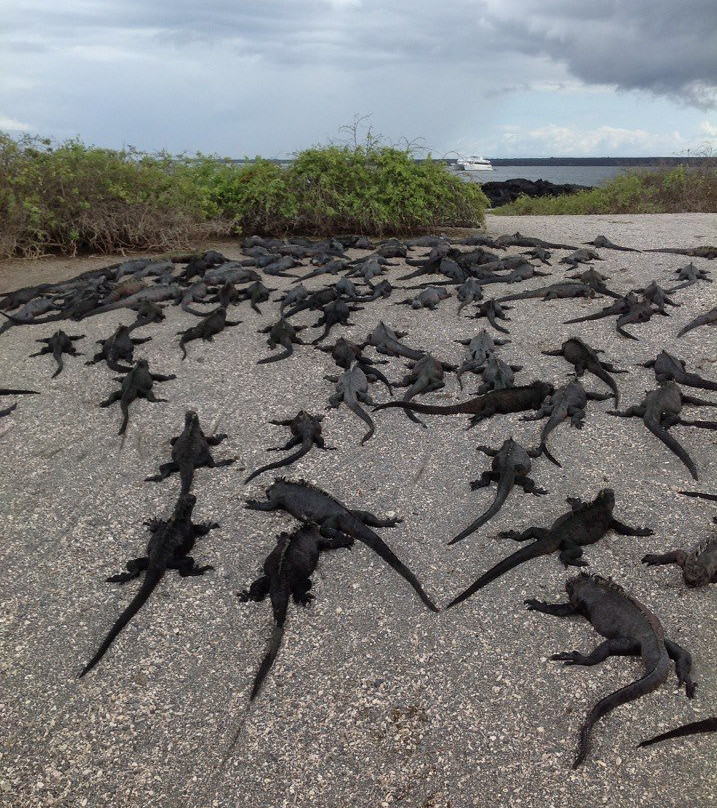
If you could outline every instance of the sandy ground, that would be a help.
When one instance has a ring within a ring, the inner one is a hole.
[[[268,604],[240,604],[234,594],[254,579],[277,534],[295,524],[286,514],[246,511],[244,499],[262,496],[271,474],[242,485],[247,472],[268,461],[265,448],[286,442],[286,430],[266,423],[305,410],[321,412],[334,388],[322,376],[335,370],[326,354],[300,346],[291,361],[256,367],[268,348],[257,330],[273,320],[275,306],[264,305],[261,317],[242,304],[235,317],[244,321],[209,343],[192,342],[182,363],[174,332],[197,321],[181,311],[143,331],[154,339],[136,350],[156,370],[179,377],[158,387],[167,404],[134,403],[125,442],[117,434],[119,411],[96,406],[116,387],[109,370],[67,357],[65,372],[52,381],[52,358],[27,359],[50,325],[13,329],[1,337],[2,385],[35,387],[42,396],[21,399],[17,410],[2,422],[0,610],[0,804],[11,806],[305,807],[532,808],[614,805],[707,808],[716,799],[715,738],[703,736],[637,750],[637,742],[670,727],[715,714],[717,587],[687,591],[677,567],[646,568],[641,555],[691,545],[707,536],[715,506],[677,495],[678,489],[716,490],[716,433],[677,426],[672,432],[696,460],[701,482],[695,485],[683,465],[637,421],[608,417],[613,402],[591,403],[581,432],[562,424],[552,435],[551,446],[564,468],[537,459],[531,476],[550,493],[540,499],[516,490],[497,518],[458,546],[445,543],[487,507],[496,489],[468,489],[490,462],[474,448],[483,442],[497,447],[508,435],[534,446],[540,425],[501,415],[465,433],[466,416],[431,418],[422,430],[397,410],[376,413],[376,436],[362,448],[363,425],[345,407],[326,414],[324,436],[339,452],[312,452],[291,470],[336,495],[350,506],[405,518],[396,529],[379,531],[442,606],[514,547],[492,538],[499,530],[548,525],[566,509],[565,496],[591,498],[606,484],[617,490],[616,518],[655,529],[654,537],[637,539],[611,533],[584,553],[591,570],[614,578],[658,614],[668,636],[692,651],[699,690],[690,703],[673,677],[653,694],[618,709],[597,725],[586,765],[572,772],[578,726],[594,701],[641,675],[639,659],[612,659],[596,668],[566,668],[547,660],[556,651],[593,648],[601,639],[584,620],[559,620],[524,610],[524,597],[564,601],[565,571],[554,556],[524,564],[449,613],[430,614],[401,579],[363,545],[323,556],[313,582],[316,599],[306,611],[291,606],[283,648],[258,700],[249,707],[248,693],[271,627]],[[524,365],[519,384],[541,377],[562,385],[570,368],[563,360],[539,355],[577,333],[630,374],[618,377],[623,407],[638,402],[655,383],[652,372],[638,366],[665,347],[702,375],[717,379],[717,352],[714,331],[705,327],[676,340],[682,325],[717,303],[717,284],[700,283],[676,294],[682,307],[633,329],[640,342],[627,342],[615,332],[613,319],[567,327],[562,320],[600,309],[604,301],[520,301],[511,312],[511,342],[499,350],[502,359]],[[76,676],[136,590],[103,582],[145,549],[144,519],[168,513],[178,489],[176,476],[159,485],[142,481],[169,457],[169,438],[179,433],[186,407],[197,409],[205,429],[229,433],[214,458],[239,457],[234,467],[197,472],[195,517],[222,523],[194,549],[197,562],[216,569],[202,577],[183,579],[171,572],[96,669],[82,681]],[[639,248],[715,243],[717,215],[488,218],[489,233],[515,232],[576,244],[603,233],[615,242]],[[353,316],[355,327],[335,330],[359,341],[381,320],[410,334],[405,341],[456,363],[464,350],[454,340],[475,335],[487,322],[456,317],[454,297],[432,313],[375,302]],[[673,271],[691,260],[679,255],[603,251],[598,268],[618,292],[656,280],[669,287]],[[68,276],[114,261],[105,258],[0,264],[0,290]],[[114,312],[65,326],[86,354],[130,314]],[[434,402],[458,402],[478,386],[468,377],[463,395],[452,376]],[[499,294],[540,286],[564,275],[556,250],[551,277],[495,291]],[[404,375],[404,363],[394,358],[383,369],[392,380]],[[715,418],[715,411],[688,409],[689,417]],[[603,383],[586,375],[586,388],[603,391]],[[220,244],[226,256],[238,257],[237,245]],[[238,729],[237,743],[223,767],[222,760]]]

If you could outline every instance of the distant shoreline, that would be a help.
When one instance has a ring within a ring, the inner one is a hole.
[[[486,157],[493,166],[606,166],[629,167],[643,167],[661,165],[675,166],[680,165],[700,165],[714,158],[706,157],[674,157],[649,156],[647,157],[532,157],[500,158]],[[288,165],[294,162],[294,158],[263,158],[270,162],[282,165]],[[434,157],[433,159],[451,166],[457,162],[457,157]],[[249,164],[254,162],[254,159],[228,159],[231,164]],[[425,158],[416,158],[416,162],[420,162]]]

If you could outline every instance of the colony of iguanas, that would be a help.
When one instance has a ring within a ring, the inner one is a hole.
[[[459,313],[468,308],[470,318],[487,318],[494,328],[505,333],[507,301],[554,300],[557,311],[570,306],[560,300],[607,295],[616,301],[599,313],[569,320],[572,324],[616,315],[618,332],[635,340],[625,327],[680,308],[684,301],[670,296],[691,287],[694,296],[711,277],[692,263],[675,271],[677,284],[667,290],[654,281],[643,288],[618,292],[605,284],[609,279],[591,267],[546,286],[484,300],[485,285],[521,283],[543,274],[528,258],[549,266],[552,250],[574,250],[558,262],[575,267],[602,259],[596,251],[516,235],[500,238],[472,237],[457,244],[438,237],[375,244],[362,237],[344,237],[318,242],[253,237],[242,242],[243,260],[232,261],[215,252],[157,260],[131,259],[59,284],[43,284],[4,295],[0,307],[7,320],[0,333],[70,319],[107,316],[109,334],[87,366],[103,361],[122,376],[120,389],[99,405],[105,407],[119,400],[123,415],[120,434],[126,429],[131,402],[138,396],[154,403],[153,383],[176,377],[150,373],[147,357],[135,361],[134,348],[147,345],[151,337],[133,338],[132,331],[162,322],[175,307],[202,319],[179,333],[183,359],[188,341],[211,338],[236,321],[227,319],[229,309],[247,300],[258,316],[265,316],[259,304],[276,303],[280,319],[262,329],[272,350],[280,346],[282,350],[258,361],[262,364],[290,357],[301,329],[324,326],[312,343],[344,370],[340,376],[326,376],[337,385],[328,407],[344,403],[369,426],[363,444],[374,434],[374,422],[362,405],[372,405],[369,382],[381,381],[383,395],[393,396],[393,385],[376,366],[375,353],[391,357],[393,366],[410,359],[407,375],[396,385],[408,388],[402,400],[385,400],[374,409],[402,407],[406,414],[470,414],[473,427],[491,416],[537,411],[520,419],[526,422],[549,417],[531,450],[509,437],[498,449],[479,448],[493,458],[492,467],[471,484],[473,491],[497,483],[494,503],[449,542],[455,544],[478,531],[503,508],[516,484],[535,496],[547,493],[530,478],[531,462],[544,455],[558,465],[547,446],[548,435],[564,419],[580,428],[588,399],[613,398],[619,407],[619,389],[613,374],[622,373],[579,337],[571,336],[545,355],[565,357],[580,379],[587,370],[608,386],[610,394],[587,393],[578,380],[561,385],[543,380],[516,387],[514,373],[521,369],[496,350],[507,341],[493,340],[486,331],[462,342],[468,349],[460,367],[435,358],[417,330],[410,346],[401,341],[406,335],[381,321],[361,344],[342,337],[332,346],[318,346],[336,325],[351,327],[350,313],[391,296],[395,289],[417,289],[419,294],[400,301],[414,309],[435,307],[456,289]],[[267,488],[267,502],[247,501],[250,510],[283,509],[303,523],[297,530],[281,534],[263,566],[263,574],[240,599],[271,600],[274,624],[269,645],[255,677],[250,698],[255,699],[280,647],[290,599],[307,606],[312,576],[322,551],[351,546],[357,538],[370,547],[412,586],[427,608],[438,611],[418,579],[371,528],[395,526],[400,519],[381,520],[366,511],[351,510],[326,492],[306,483],[277,479]],[[668,655],[677,660],[678,677],[693,696],[689,655],[662,637],[656,618],[615,585],[594,576],[569,581],[570,608],[531,601],[530,606],[554,614],[583,613],[609,640],[586,658],[576,652],[558,656],[569,664],[593,664],[611,653],[641,653],[650,671],[644,679],[598,702],[583,728],[576,766],[585,758],[592,725],[610,709],[660,685]],[[94,667],[171,567],[184,576],[200,575],[211,567],[198,567],[189,555],[196,539],[217,525],[192,524],[194,471],[232,465],[236,459],[214,461],[210,450],[227,436],[205,436],[196,412],[187,409],[183,433],[172,440],[171,461],[161,463],[153,482],[179,473],[179,496],[171,519],[151,522],[147,556],[128,562],[126,571],[107,580],[123,583],[145,573],[144,582],[81,675]],[[615,499],[612,489],[603,489],[591,503],[570,498],[571,509],[548,528],[502,531],[500,537],[527,542],[447,603],[450,609],[525,561],[557,552],[564,565],[584,565],[583,547],[596,542],[612,528],[623,535],[648,536],[652,531],[625,525],[612,517]],[[716,390],[717,383],[688,371],[686,363],[664,350],[643,366],[653,368],[660,388],[647,394],[644,403],[614,415],[638,415],[697,477],[695,463],[666,430],[677,424],[715,429],[717,422],[680,419],[682,405],[716,405],[684,394],[676,383]],[[677,564],[691,590],[717,581],[717,541],[713,535],[693,548],[643,556],[645,565]],[[297,461],[315,446],[325,449],[321,417],[302,410],[293,418],[269,422],[291,429],[287,444],[268,450],[288,452],[282,459],[256,468],[244,481]],[[413,396],[434,392],[472,372],[482,376],[476,397],[458,404],[415,403]],[[396,258],[417,269],[401,278],[436,275],[415,287],[394,287],[385,274]],[[62,371],[62,353],[76,354],[72,338],[62,332],[40,338]],[[685,325],[677,336],[717,321],[714,308]],[[709,719],[664,737],[713,730],[714,719]],[[599,249],[631,251],[600,235],[588,244]],[[714,247],[670,251],[713,259]],[[279,289],[264,285],[265,276],[292,280]],[[518,255],[505,255],[510,246],[530,249]],[[237,370],[225,356],[227,379]],[[415,248],[429,251],[421,257],[407,257]],[[348,249],[371,251],[356,259]],[[397,322],[417,315],[401,310]],[[37,392],[10,388],[0,394]],[[710,493],[684,492],[709,499]],[[215,305],[205,312],[194,307]],[[546,377],[541,366],[534,376]]]

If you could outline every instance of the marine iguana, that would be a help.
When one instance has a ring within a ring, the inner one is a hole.
[[[472,414],[471,426],[475,426],[479,422],[496,414],[504,414],[539,408],[544,399],[554,391],[553,385],[540,381],[535,381],[528,385],[494,391],[455,405],[431,405],[413,402],[393,401],[377,405],[374,410],[378,410],[393,407],[402,407],[419,413],[443,415],[460,414]]]
[[[548,249],[555,249],[576,250],[576,247],[569,245],[548,242],[538,238],[524,236],[518,232],[512,235],[502,235],[495,239],[496,245],[507,246],[532,247],[538,247]]]
[[[712,406],[717,407],[717,403],[705,401],[682,393],[676,382],[673,380],[659,386],[657,390],[649,391],[640,405],[633,405],[623,412],[612,410],[607,413],[619,417],[641,417],[645,426],[675,454],[688,469],[694,480],[698,479],[696,466],[686,451],[667,431],[672,425],[679,424],[717,429],[717,423],[697,421],[686,421],[678,417],[684,404],[690,404],[696,406]]]
[[[431,310],[435,310],[440,302],[450,297],[450,294],[444,289],[434,286],[430,286],[421,292],[415,297],[396,302],[394,305],[409,305],[414,309],[427,308]]]
[[[465,306],[473,302],[478,302],[482,300],[483,296],[483,287],[479,280],[474,278],[470,278],[457,288],[457,299],[461,302],[455,314],[459,314]]]
[[[672,293],[695,284],[700,280],[704,280],[709,283],[713,282],[706,270],[697,268],[691,261],[689,264],[675,271],[678,281],[685,281],[669,290],[668,294]]]
[[[153,519],[145,522],[151,534],[147,547],[147,556],[128,561],[126,567],[127,571],[107,578],[107,582],[123,584],[138,577],[144,571],[144,579],[138,592],[117,620],[96,653],[78,676],[83,677],[102,659],[114,640],[144,604],[162,579],[167,569],[175,569],[182,577],[199,576],[212,569],[211,565],[197,566],[190,554],[197,538],[207,535],[210,530],[219,527],[218,523],[193,523],[191,519],[196,497],[190,494],[184,494],[179,497],[171,517],[167,520]]]
[[[175,284],[168,284],[149,287],[121,300],[104,305],[93,307],[88,311],[81,314],[78,318],[80,320],[106,312],[123,308],[133,308],[145,301],[150,301],[156,303],[169,300],[178,301],[181,296],[181,288]]]
[[[652,303],[657,307],[660,313],[665,313],[665,308],[667,304],[673,307],[679,307],[682,305],[674,302],[668,295],[668,292],[661,287],[656,281],[652,281],[646,288],[635,290],[642,294],[643,299]]]
[[[495,299],[490,299],[479,304],[473,316],[475,319],[487,318],[489,322],[496,330],[506,334],[510,333],[507,329],[498,324],[495,320],[500,319],[510,322],[510,318],[506,316],[505,312],[511,310],[512,307],[507,306],[503,306]]]
[[[612,391],[616,406],[619,406],[619,392],[615,380],[608,374],[613,373],[627,373],[627,371],[616,369],[612,364],[599,360],[598,353],[603,352],[593,349],[578,337],[572,337],[562,343],[561,349],[550,351],[541,351],[544,356],[563,356],[568,362],[574,366],[576,375],[580,378],[588,371],[603,381]]]
[[[662,248],[646,249],[645,252],[658,252],[683,255],[691,257],[698,257],[710,260],[717,258],[717,247],[708,245],[691,248]]]
[[[642,366],[648,368],[653,368],[659,385],[672,380],[684,385],[710,390],[717,390],[717,382],[704,379],[696,374],[686,371],[686,363],[663,350],[658,355],[656,359],[646,362]]]
[[[118,363],[122,360],[130,363],[134,362],[133,352],[135,346],[148,342],[152,338],[145,338],[139,339],[130,337],[130,327],[121,325],[111,336],[104,340],[97,341],[102,347],[94,356],[92,360],[87,361],[85,365],[92,365],[104,361],[114,372],[125,373],[130,372],[131,368]]]
[[[437,607],[425,592],[416,577],[371,528],[392,527],[403,521],[399,518],[380,519],[368,511],[352,510],[326,492],[302,480],[294,481],[279,477],[266,491],[267,501],[247,500],[245,507],[252,510],[269,511],[283,509],[302,522],[313,522],[319,525],[321,535],[326,538],[334,538],[343,533],[362,542],[372,549],[412,586],[422,601],[431,611],[438,612]]]
[[[364,356],[361,346],[342,337],[337,340],[334,346],[317,346],[320,351],[330,354],[338,366],[348,370],[357,361],[370,382],[380,381],[386,386],[390,394],[393,395],[393,389],[391,384],[384,374],[376,368],[374,360]],[[380,363],[385,365],[385,360]]]
[[[528,475],[531,469],[531,462],[528,452],[517,442],[509,437],[498,450],[485,446],[477,446],[478,450],[493,458],[491,470],[483,472],[480,478],[471,483],[471,490],[487,487],[493,482],[498,482],[496,496],[491,506],[483,514],[449,542],[449,545],[461,541],[474,532],[499,512],[515,485],[520,485],[526,493],[531,493],[537,496],[547,494],[547,491],[536,486],[534,481]]]
[[[63,330],[58,330],[51,337],[38,339],[37,342],[47,344],[41,350],[34,354],[29,355],[31,358],[51,353],[58,366],[52,378],[57,377],[62,371],[64,366],[61,354],[66,353],[72,356],[76,356],[80,355],[72,344],[76,341],[84,339],[84,335],[69,336]]]
[[[488,392],[496,390],[500,390],[514,387],[514,372],[518,372],[522,369],[522,365],[509,365],[493,353],[491,353],[486,361],[482,371],[482,383],[476,391],[476,395],[482,395]]]
[[[581,248],[576,250],[571,254],[560,259],[559,263],[563,263],[571,265],[573,267],[577,267],[578,264],[587,264],[595,260],[603,260],[596,251],[586,248]]]
[[[333,327],[336,325],[353,326],[349,319],[351,312],[360,311],[363,307],[355,306],[349,307],[344,300],[338,299],[327,304],[323,311],[322,315],[317,322],[313,324],[313,328],[324,326],[323,332],[313,340],[311,344],[317,344],[327,337]]]
[[[336,392],[330,398],[326,409],[338,408],[343,400],[353,413],[366,423],[369,428],[361,440],[362,445],[372,437],[375,431],[375,425],[372,419],[361,406],[359,402],[373,405],[373,401],[368,391],[368,380],[361,366],[357,363],[339,376],[324,376],[326,380],[336,383]]]
[[[717,583],[717,532],[713,532],[709,537],[688,550],[676,550],[663,554],[647,554],[640,560],[649,566],[676,564],[682,569],[683,579],[686,585],[691,588],[705,587],[710,583]]]
[[[395,289],[387,279],[384,279],[374,286],[369,282],[366,283],[370,290],[370,294],[364,295],[359,295],[352,299],[356,302],[372,302],[380,298],[389,298]]]
[[[201,428],[197,412],[188,409],[185,414],[185,422],[183,431],[177,436],[171,439],[170,443],[172,447],[172,461],[160,465],[158,474],[145,478],[145,481],[160,482],[175,473],[180,473],[181,485],[181,495],[189,492],[192,485],[195,469],[200,467],[217,468],[232,465],[236,459],[231,459],[215,462],[210,451],[210,447],[218,446],[228,435],[220,434],[207,437]]]
[[[121,389],[113,393],[104,401],[98,405],[103,408],[111,406],[114,402],[119,401],[121,410],[123,414],[123,420],[118,433],[123,435],[127,426],[129,413],[128,409],[130,404],[137,398],[143,398],[153,403],[166,402],[166,399],[157,398],[152,389],[153,381],[162,382],[177,378],[174,374],[168,375],[154,374],[149,371],[147,359],[139,359],[126,376],[114,379],[121,382]]]
[[[661,314],[667,317],[667,312],[663,309],[654,307],[651,301],[644,298],[626,312],[618,316],[616,322],[616,329],[618,333],[627,338],[637,341],[638,338],[632,334],[624,330],[624,326],[630,324],[644,323],[649,321],[654,314]]]
[[[323,310],[326,305],[336,300],[340,297],[339,291],[333,286],[329,286],[311,293],[305,298],[293,304],[284,316],[287,319],[292,317],[298,313],[307,309],[318,310]]]
[[[596,320],[626,313],[639,304],[639,297],[635,292],[631,291],[626,295],[617,299],[615,303],[611,304],[600,311],[589,315],[564,321],[564,324],[572,324]]]
[[[380,354],[395,356],[400,356],[417,361],[427,352],[410,348],[400,341],[402,337],[406,336],[406,332],[395,332],[385,325],[384,321],[380,321],[379,325],[369,334],[367,340],[363,343],[361,347],[373,346]],[[457,368],[448,363],[440,362],[444,370],[453,371]]]
[[[127,328],[130,332],[138,328],[143,327],[149,324],[163,321],[165,316],[161,307],[152,301],[148,300],[144,300],[136,307],[137,315],[136,320]]]
[[[542,287],[524,292],[504,296],[496,299],[498,303],[533,298],[539,298],[545,301],[568,298],[583,297],[593,298],[596,293],[594,289],[581,282],[559,282],[545,287]]]
[[[221,306],[216,309],[205,316],[197,325],[176,333],[182,336],[179,343],[182,351],[182,360],[186,359],[187,355],[185,345],[190,341],[201,339],[205,341],[213,341],[214,336],[224,330],[225,327],[238,325],[243,321],[233,321],[227,320],[227,309]]]
[[[312,586],[311,576],[315,572],[321,552],[352,547],[355,541],[352,537],[339,533],[329,538],[322,536],[316,524],[307,522],[292,533],[282,532],[278,537],[276,545],[263,563],[263,575],[253,582],[249,588],[237,594],[241,602],[253,601],[260,602],[269,596],[272,608],[273,624],[271,639],[253,682],[250,699],[254,701],[260,690],[263,682],[274,663],[282,642],[290,597],[299,605],[308,606],[314,596],[309,592]]]
[[[441,363],[429,353],[424,355],[410,366],[410,372],[404,376],[402,381],[394,383],[396,387],[404,387],[408,388],[402,400],[404,402],[409,402],[415,395],[428,393],[441,389],[446,385],[443,379],[444,373]],[[411,420],[425,427],[424,423],[408,410],[404,410],[407,417]]]
[[[279,309],[280,315],[283,317],[285,309],[290,306],[292,306],[306,299],[309,295],[309,291],[300,283],[298,285],[289,290],[279,299],[280,303]]]
[[[493,339],[484,328],[478,334],[469,340],[456,340],[457,343],[467,346],[467,350],[462,363],[458,369],[456,374],[459,385],[462,390],[463,387],[461,378],[464,373],[469,372],[479,373],[486,363],[490,355],[494,353],[495,347],[507,344],[510,340]]]
[[[241,265],[236,262],[226,262],[226,263],[207,270],[204,276],[205,283],[212,285],[217,285],[226,283],[239,284],[249,283],[261,280],[261,276],[254,270]]]
[[[717,324],[717,306],[697,317],[680,330],[681,331],[676,336],[681,337],[692,330],[705,325],[711,325],[713,326]]]
[[[276,362],[290,357],[293,353],[293,344],[305,345],[305,343],[297,336],[299,331],[303,330],[306,326],[294,326],[282,316],[279,321],[258,331],[269,335],[267,341],[269,347],[272,351],[280,344],[285,350],[277,354],[271,355],[257,361],[257,364],[263,364]]]
[[[659,734],[648,740],[642,741],[637,747],[644,747],[670,739],[679,737],[683,737],[695,734],[709,733],[717,731],[717,717],[712,717],[706,719],[689,723],[681,726],[669,731]]]
[[[333,450],[334,447],[326,447],[322,432],[321,421],[325,419],[323,415],[312,415],[301,409],[292,419],[284,420],[270,420],[269,423],[281,426],[287,426],[291,429],[292,438],[283,446],[266,449],[269,451],[286,451],[300,445],[297,451],[275,462],[262,466],[247,477],[244,482],[246,484],[259,475],[269,470],[290,465],[308,453],[313,445],[323,450]]]
[[[550,604],[533,599],[525,600],[528,609],[559,617],[583,615],[606,640],[587,655],[574,651],[552,654],[551,661],[563,661],[565,665],[594,666],[611,656],[640,655],[646,672],[641,678],[603,698],[591,709],[581,728],[577,753],[572,768],[577,769],[587,756],[591,731],[595,723],[614,709],[655,690],[666,681],[670,667],[669,658],[674,659],[678,684],[685,687],[687,698],[694,698],[696,686],[690,675],[692,658],[685,649],[665,637],[662,625],[654,614],[617,584],[599,576],[582,573],[566,581],[569,603]]]
[[[627,526],[614,518],[615,495],[611,488],[603,488],[592,502],[585,503],[576,498],[566,498],[572,510],[556,519],[550,528],[530,527],[521,533],[511,530],[498,533],[497,538],[509,538],[519,542],[534,540],[500,561],[480,577],[463,592],[451,601],[447,608],[451,608],[467,599],[480,589],[526,561],[559,551],[559,560],[566,566],[584,566],[588,563],[582,558],[583,552],[582,547],[596,543],[611,529],[622,535],[637,536],[653,535],[653,530]]]
[[[329,274],[336,275],[346,268],[347,262],[345,259],[333,259],[314,269],[306,274],[294,279],[292,283],[296,284],[319,276]]]
[[[6,318],[7,321],[0,325],[0,334],[17,325],[29,325],[36,324],[36,318],[41,315],[47,313],[55,308],[55,302],[50,298],[41,297],[31,300],[22,306],[20,310],[11,315],[5,312],[0,311],[0,315]]]
[[[534,247],[534,248],[523,252],[522,254],[530,257],[534,259],[539,261],[544,264],[549,265],[549,260],[553,254],[546,249],[541,247]]]
[[[699,498],[712,501],[717,501],[717,494],[713,494],[704,492],[699,492],[679,491],[678,493],[694,498]]]
[[[22,389],[0,388],[0,396],[12,395],[29,394],[39,394],[38,391]]]
[[[600,273],[592,267],[590,268],[576,275],[565,276],[571,280],[578,281],[592,288],[595,292],[619,300],[623,297],[620,294],[611,290],[605,285],[604,281],[610,279]]]
[[[620,251],[625,251],[640,252],[640,250],[622,246],[613,243],[605,235],[598,235],[594,240],[583,243],[586,245],[590,245],[599,248],[605,248]]]
[[[534,421],[549,417],[541,432],[539,446],[535,449],[530,451],[531,457],[537,457],[543,454],[555,465],[562,467],[561,463],[551,454],[547,447],[547,439],[550,433],[563,421],[570,419],[571,425],[582,430],[588,398],[600,401],[612,397],[608,394],[602,394],[587,392],[579,381],[575,380],[554,391],[543,403],[534,415],[521,416],[521,421]]]

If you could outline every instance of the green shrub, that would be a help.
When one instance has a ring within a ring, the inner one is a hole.
[[[531,198],[523,195],[511,204],[496,208],[493,212],[500,215],[545,215],[647,213],[717,212],[717,162],[713,159],[707,159],[699,165],[683,165],[646,170],[633,170],[617,176],[601,187],[571,195],[553,197]]]
[[[0,255],[36,256],[51,251],[74,255],[79,252],[108,253],[127,250],[168,250],[188,247],[199,240],[233,231],[278,235],[294,232],[325,236],[344,231],[375,235],[423,232],[442,227],[479,225],[488,202],[477,185],[462,182],[442,164],[428,159],[416,163],[409,150],[385,147],[372,140],[368,145],[314,147],[298,154],[294,163],[285,168],[262,158],[243,164],[209,155],[146,154],[131,148],[118,151],[87,146],[75,139],[56,145],[46,139],[25,137],[18,141],[0,133]]]

